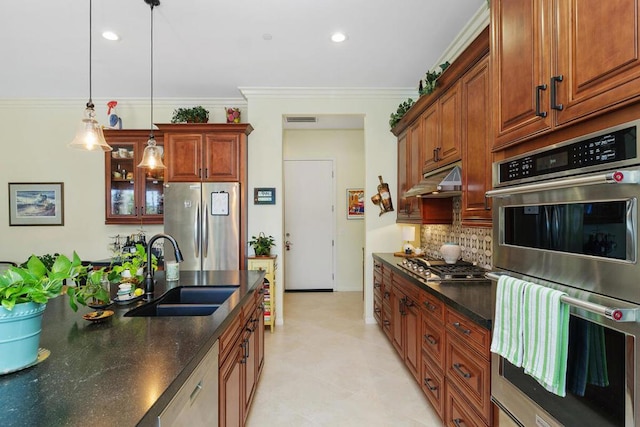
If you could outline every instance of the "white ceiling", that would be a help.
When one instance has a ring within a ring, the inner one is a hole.
[[[486,0],[163,0],[154,11],[154,98],[240,98],[239,87],[263,87],[404,88],[415,87],[426,71],[432,68],[455,37]],[[89,0],[3,0],[0,9],[0,98],[87,98],[89,90]],[[93,98],[143,98],[150,96],[150,7],[142,0],[93,0]],[[331,43],[330,36],[336,29],[345,32],[349,39],[341,44]],[[117,32],[122,39],[111,43],[99,35],[107,29]]]

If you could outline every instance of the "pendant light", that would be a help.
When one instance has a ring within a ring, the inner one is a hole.
[[[153,124],[153,9],[160,4],[160,0],[143,0],[150,5],[151,13],[151,35],[150,39],[151,65],[150,69],[151,71],[150,75],[151,89],[150,108],[151,112],[150,133],[147,145],[144,150],[142,160],[137,166],[140,168],[157,169],[166,168],[162,161],[162,155],[159,148],[157,147],[153,129],[154,125]]]
[[[89,151],[110,151],[113,149],[108,144],[104,138],[102,128],[95,118],[95,114],[94,105],[92,101],[92,0],[89,0],[89,9],[89,99],[87,103],[83,118],[73,140],[68,146],[72,148]]]

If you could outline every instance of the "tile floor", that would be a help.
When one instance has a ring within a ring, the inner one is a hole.
[[[383,427],[442,426],[441,422],[430,406],[416,382],[402,363],[391,344],[377,325],[364,323],[362,292],[335,292],[331,293],[285,293],[286,317],[284,326],[276,326],[274,334],[265,330],[265,364],[247,423],[247,427],[313,427],[317,426],[348,427]]]

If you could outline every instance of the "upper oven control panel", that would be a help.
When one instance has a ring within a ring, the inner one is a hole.
[[[589,172],[608,168],[637,163],[637,129],[640,122],[633,122],[561,143],[506,160],[494,164],[494,186],[530,181],[534,179],[549,178]],[[616,162],[615,166],[610,164]]]

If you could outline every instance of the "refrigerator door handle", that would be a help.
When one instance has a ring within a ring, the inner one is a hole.
[[[202,223],[204,228],[203,233],[204,231],[203,238],[203,248],[202,250],[203,254],[203,258],[207,258],[208,254],[208,248],[209,244],[208,242],[209,238],[208,225],[209,218],[208,209],[208,204],[205,204],[205,214]]]
[[[198,204],[196,210],[195,214],[194,227],[194,246],[195,258],[199,258],[200,254],[200,204]]]

